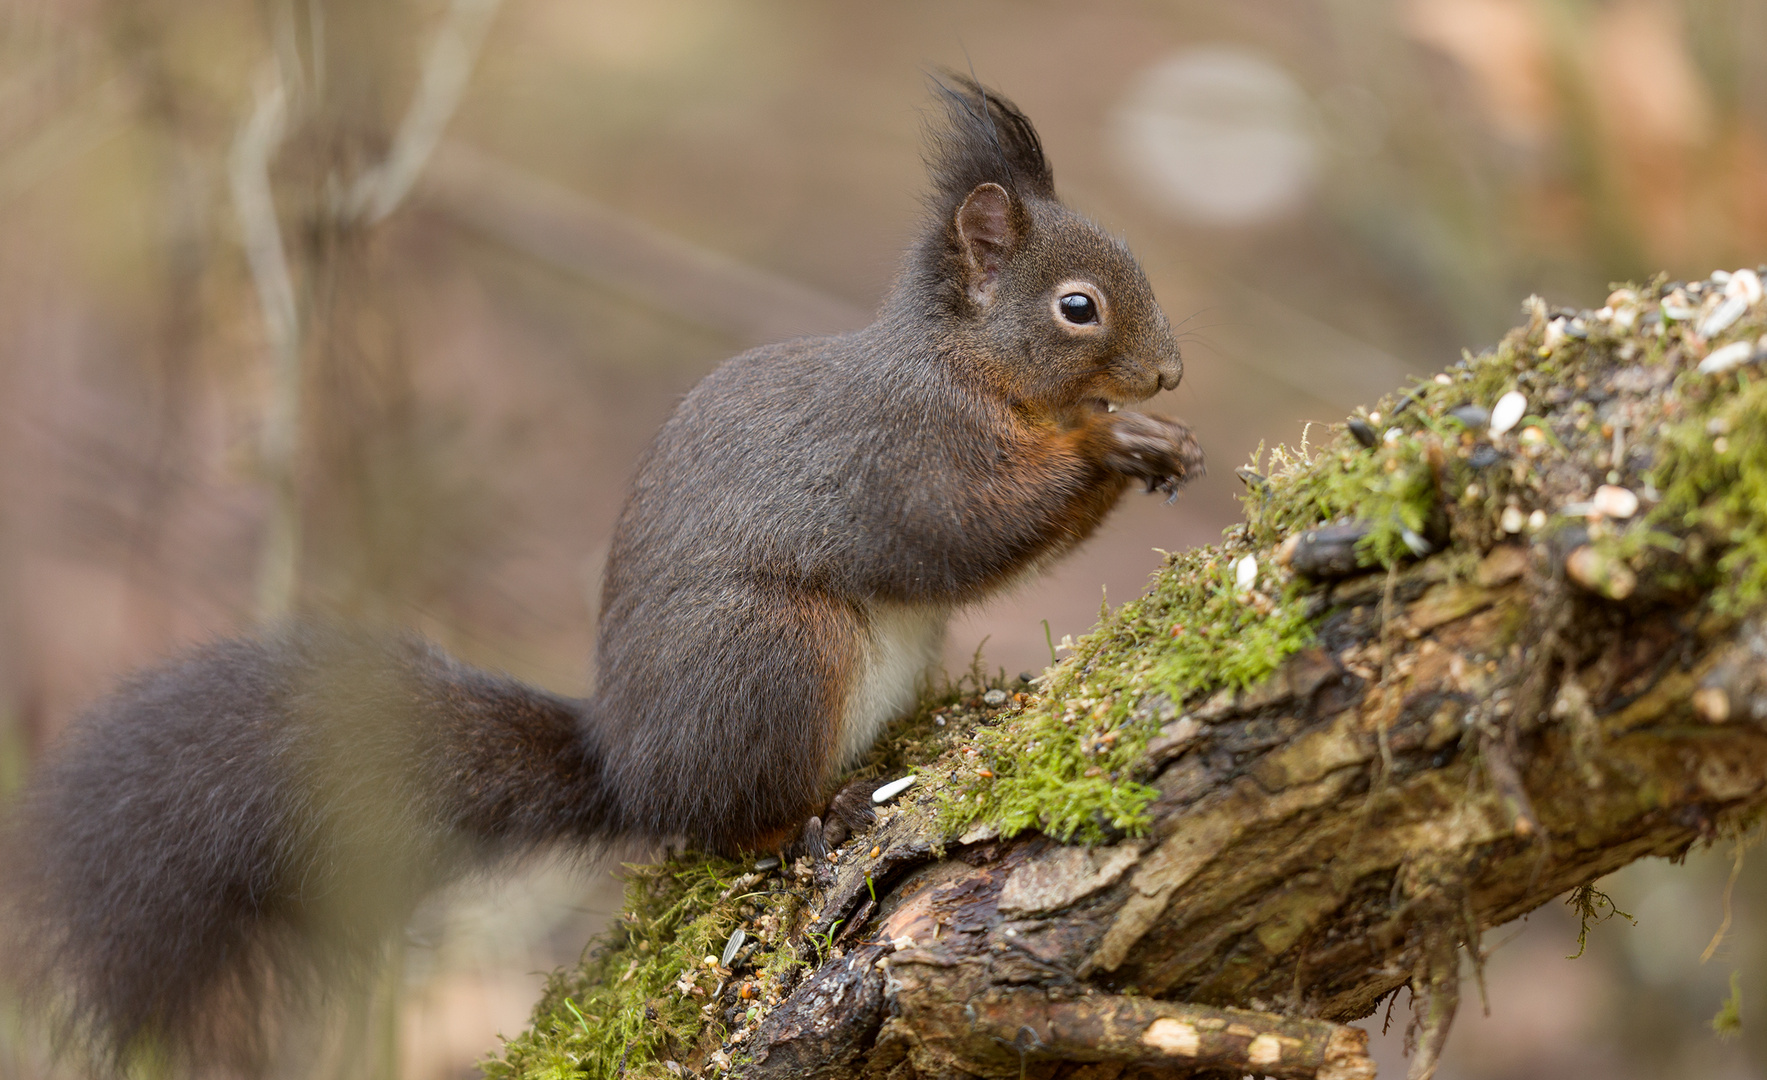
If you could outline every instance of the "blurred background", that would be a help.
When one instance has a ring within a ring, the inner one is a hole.
[[[1101,535],[1036,588],[965,614],[954,626],[948,663],[1036,671],[1050,660],[1046,636],[1083,633],[1100,604],[1135,596],[1165,550],[1209,542],[1238,517],[1233,471],[1261,441],[1295,441],[1401,382],[1495,341],[1531,292],[1557,303],[1598,306],[1612,282],[1767,261],[1767,0],[1270,0],[1071,3],[907,0],[871,5],[745,0],[0,0],[0,788],[12,789],[66,721],[123,673],[188,644],[296,609],[419,628],[463,656],[572,694],[587,689],[600,564],[632,462],[680,394],[725,357],[761,341],[864,324],[920,223],[919,131],[930,65],[969,70],[1016,100],[1041,127],[1063,197],[1132,243],[1185,342],[1186,381],[1149,406],[1193,423],[1213,468],[1173,506],[1132,496]],[[1638,924],[1602,923],[1576,962],[1576,920],[1554,908],[1490,935],[1488,1019],[1470,989],[1442,1077],[1767,1077],[1767,877],[1758,860],[1742,867],[1724,940],[1700,962],[1721,922],[1733,851],[1629,868],[1602,885]],[[462,893],[421,920],[366,1075],[455,1078],[524,1022],[545,970],[570,961],[619,902],[611,877],[542,866],[516,883]],[[39,1042],[0,1020],[0,1079],[53,1076]],[[1744,1034],[1726,1043],[1708,1027],[1739,970]],[[1381,1048],[1384,1075],[1402,1075],[1403,1001]]]

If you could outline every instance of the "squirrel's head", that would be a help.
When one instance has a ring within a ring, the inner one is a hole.
[[[1135,258],[1121,242],[1059,202],[1036,129],[1014,105],[971,80],[949,74],[936,84],[945,106],[945,122],[929,131],[929,166],[935,186],[929,201],[936,221],[916,255],[940,299],[939,313],[961,350],[987,367],[986,376],[1025,402],[1060,409],[1138,402],[1178,383],[1183,369],[1176,339]]]

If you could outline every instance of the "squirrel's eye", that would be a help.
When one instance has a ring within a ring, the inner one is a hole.
[[[1093,299],[1084,293],[1074,292],[1062,296],[1058,303],[1059,308],[1063,318],[1070,323],[1080,325],[1098,323],[1097,305]]]

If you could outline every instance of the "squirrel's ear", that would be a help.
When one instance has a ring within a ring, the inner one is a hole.
[[[973,301],[984,306],[990,301],[1001,271],[1023,237],[1023,215],[1015,213],[1008,193],[1001,185],[989,182],[978,185],[967,196],[956,214],[955,224],[965,263],[967,292]]]

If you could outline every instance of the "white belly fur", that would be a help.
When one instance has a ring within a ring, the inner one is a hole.
[[[910,712],[941,659],[950,612],[946,607],[876,603],[867,607],[868,633],[859,673],[848,694],[842,716],[836,766],[842,768],[852,764],[870,749],[885,725]]]

